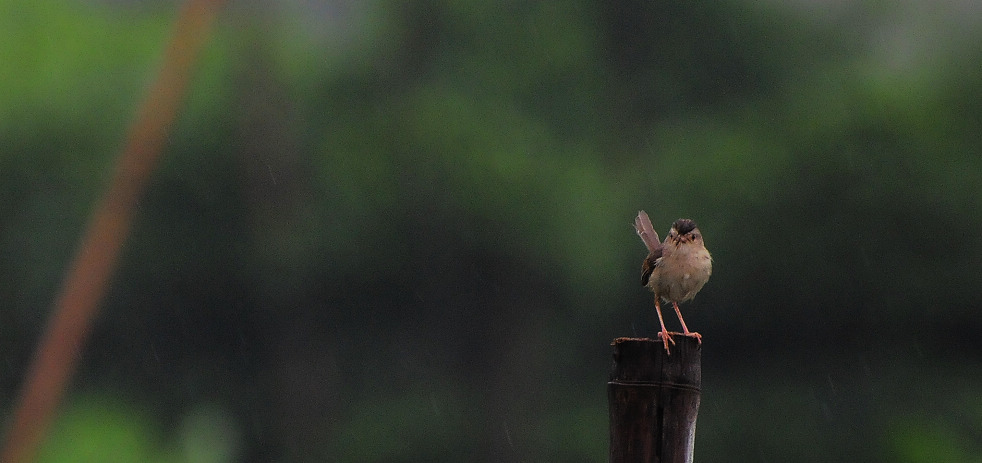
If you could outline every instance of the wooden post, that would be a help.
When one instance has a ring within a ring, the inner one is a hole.
[[[701,392],[701,347],[696,339],[679,334],[672,337],[677,343],[671,347],[671,355],[666,354],[661,340],[621,338],[613,340],[613,364],[608,389],[610,432],[609,463],[692,463],[695,428]]]

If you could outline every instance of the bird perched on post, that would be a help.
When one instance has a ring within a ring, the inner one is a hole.
[[[681,323],[685,336],[695,337],[701,344],[701,335],[689,331],[682,317],[678,304],[692,299],[708,280],[712,270],[712,258],[705,246],[701,233],[694,221],[687,219],[679,219],[674,222],[664,242],[660,242],[648,216],[644,211],[639,211],[635,224],[636,230],[649,252],[642,264],[642,273],[641,284],[651,289],[655,297],[655,305],[661,327],[660,337],[663,341],[666,351],[670,353],[669,343],[675,343],[665,326],[660,305],[660,300],[671,302]]]

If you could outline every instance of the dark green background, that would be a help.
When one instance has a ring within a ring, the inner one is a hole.
[[[725,2],[624,1],[522,2],[231,2],[219,21],[148,193],[55,428],[43,451],[42,461],[223,462],[607,461],[606,383],[613,337],[654,335],[658,329],[650,294],[637,283],[644,249],[630,225],[638,209],[646,209],[662,235],[676,217],[696,219],[714,256],[714,275],[695,301],[682,306],[689,326],[704,335],[702,398],[695,453],[697,462],[982,461],[982,237],[982,33],[979,8],[969,3]],[[6,423],[31,354],[90,211],[109,178],[124,132],[155,73],[177,6],[170,3],[40,1],[0,2],[0,407]]]

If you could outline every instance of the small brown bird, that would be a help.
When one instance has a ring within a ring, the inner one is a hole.
[[[683,335],[694,337],[701,343],[701,334],[689,331],[681,315],[678,304],[692,299],[709,279],[712,269],[712,258],[705,246],[701,233],[694,221],[687,219],[679,219],[674,222],[664,243],[659,243],[659,239],[647,214],[640,210],[635,223],[636,230],[649,252],[642,264],[642,285],[650,288],[655,297],[655,305],[661,327],[660,337],[663,341],[666,351],[670,353],[668,342],[675,343],[665,326],[660,306],[661,299],[672,303],[683,328]]]

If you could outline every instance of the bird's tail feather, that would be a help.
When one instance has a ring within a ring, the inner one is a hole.
[[[637,217],[635,220],[635,225],[636,231],[650,252],[652,252],[660,248],[661,244],[660,244],[657,232],[655,231],[647,214],[643,210],[638,213]]]

